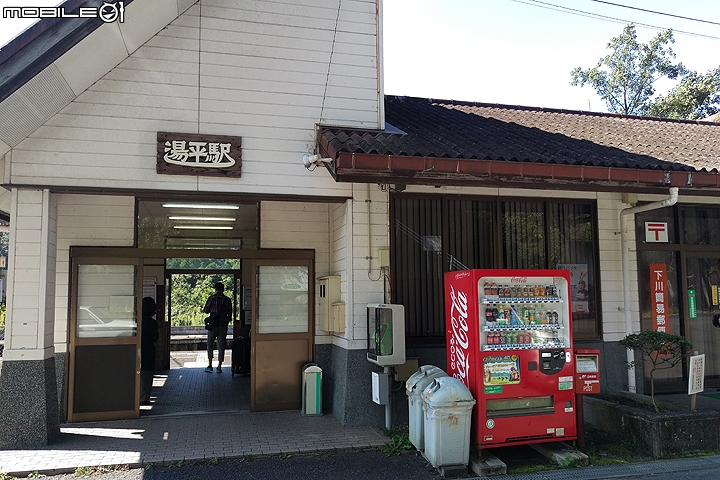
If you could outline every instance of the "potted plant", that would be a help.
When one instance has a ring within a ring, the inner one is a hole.
[[[652,404],[656,412],[660,412],[655,400],[655,394],[654,375],[659,370],[669,369],[674,367],[684,360],[692,349],[692,345],[688,340],[681,336],[658,331],[642,331],[642,332],[630,334],[623,338],[619,343],[627,348],[640,351],[644,357],[648,359],[652,366],[649,371],[651,396]],[[638,362],[627,362],[628,368],[633,368]]]

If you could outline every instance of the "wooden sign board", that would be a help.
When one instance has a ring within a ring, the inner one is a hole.
[[[241,177],[241,137],[215,135],[157,132],[157,174],[169,174],[203,176]]]

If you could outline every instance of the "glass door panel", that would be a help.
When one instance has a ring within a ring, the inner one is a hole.
[[[258,299],[257,334],[308,332],[309,327],[308,316],[308,266],[258,266]]]
[[[641,319],[641,327],[642,331],[661,330],[671,334],[682,335],[681,316],[678,280],[679,280],[677,253],[670,251],[638,251],[638,283]],[[657,370],[654,374],[656,391],[672,391],[682,387],[683,379],[683,372],[682,365],[678,365],[670,369]],[[643,355],[643,370],[645,374],[645,388],[647,392],[650,388],[649,373],[653,364]],[[659,304],[662,306],[662,312],[657,312]],[[662,292],[662,298],[657,297],[658,292]],[[665,273],[658,278],[658,271]],[[661,283],[660,287],[656,286],[657,280]]]
[[[686,337],[693,345],[693,350],[706,355],[705,371],[706,379],[715,386],[720,384],[720,357],[717,353],[720,346],[720,329],[713,326],[713,315],[720,313],[720,308],[718,298],[720,286],[720,257],[691,257],[686,258],[687,276],[687,310]]]
[[[135,289],[136,265],[79,265],[78,278],[78,290],[76,320],[76,337],[81,338],[121,337],[126,336],[133,337],[137,335],[136,302]]]

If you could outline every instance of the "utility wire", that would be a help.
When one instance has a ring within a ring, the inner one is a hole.
[[[610,2],[602,0],[590,0],[595,2],[600,3],[626,8],[634,10],[642,11],[655,14],[668,16],[681,19],[694,21],[716,25],[720,25],[720,23],[707,20],[699,19],[688,17],[667,13],[645,9],[642,8],[625,5]]]
[[[631,24],[657,30],[668,30],[668,28],[626,20],[571,8],[557,5],[537,0],[510,0],[514,2],[547,9],[586,17],[599,19],[616,23],[626,24]],[[717,40],[720,40],[720,37],[679,30],[671,29],[674,33]]]

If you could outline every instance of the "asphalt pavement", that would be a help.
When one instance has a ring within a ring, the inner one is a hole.
[[[147,465],[143,468],[120,470],[102,473],[88,469],[80,470],[73,474],[64,474],[47,477],[53,480],[77,480],[83,473],[97,480],[214,480],[232,478],[247,480],[273,479],[288,480],[333,480],[342,479],[365,480],[435,480],[443,478],[419,453],[411,451],[395,456],[388,456],[374,449],[326,453],[299,454],[295,455],[285,454],[254,458],[250,456],[241,459],[223,460],[216,463],[211,460],[190,462],[183,464]],[[654,461],[607,466],[596,466],[549,470],[525,474],[478,477],[469,474],[466,478],[481,480],[600,480],[618,478],[664,480],[720,479],[720,456],[708,456]]]

